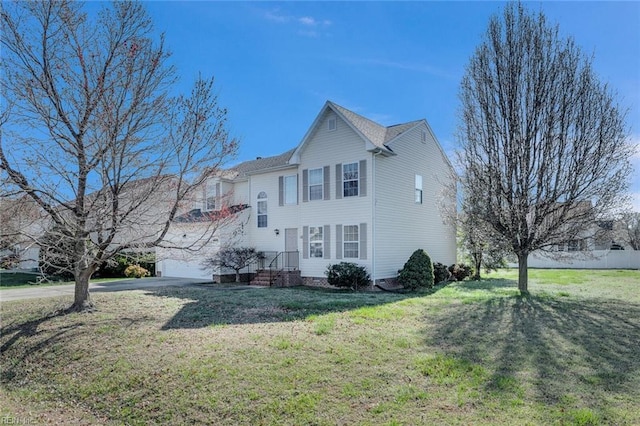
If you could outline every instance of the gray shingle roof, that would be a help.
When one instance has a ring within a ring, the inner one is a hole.
[[[386,127],[330,101],[327,104],[346,119],[351,125],[373,144],[378,147],[390,152],[390,148],[384,145],[399,135],[419,124],[423,120],[418,120]],[[298,147],[277,155],[243,162],[229,169],[229,172],[238,174],[235,176],[241,176],[261,171],[288,165],[291,158]]]
[[[399,135],[419,124],[422,120],[417,120],[401,124],[395,125],[390,126],[386,128],[385,143],[387,143]]]
[[[287,165],[295,149],[292,149],[281,154],[275,156],[260,158],[243,162],[231,168],[229,171],[236,172],[240,175],[245,175],[253,172]]]
[[[385,149],[389,149],[385,144],[407,130],[413,127],[423,120],[418,120],[386,127],[356,113],[329,101],[328,104],[342,115],[363,135],[377,147]]]

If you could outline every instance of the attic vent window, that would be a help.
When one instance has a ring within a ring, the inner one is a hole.
[[[424,143],[426,143],[426,131],[423,130],[421,133],[421,141]]]
[[[330,117],[328,120],[328,129],[329,131],[333,131],[336,130],[337,126],[337,122],[335,117]]]

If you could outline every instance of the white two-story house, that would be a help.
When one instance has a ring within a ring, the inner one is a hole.
[[[212,179],[207,185],[200,209],[208,210],[222,207],[225,198],[227,205],[249,207],[240,209],[232,231],[221,229],[213,250],[226,244],[252,246],[272,256],[267,261],[281,253],[279,264],[298,270],[304,284],[324,283],[326,266],[344,261],[356,263],[365,267],[374,282],[395,280],[398,272],[415,249],[426,249],[433,261],[452,265],[456,260],[456,229],[446,224],[440,206],[444,203],[455,203],[456,194],[451,192],[452,166],[425,119],[387,127],[383,126],[331,102],[327,101],[298,146],[280,155],[244,162]],[[211,278],[211,273],[200,268],[203,260],[198,254],[190,254],[188,258],[163,257],[159,265],[163,276]],[[180,234],[184,231],[178,224],[175,233]]]

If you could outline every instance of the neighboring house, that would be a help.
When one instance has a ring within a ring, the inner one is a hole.
[[[114,212],[109,189],[92,192],[87,198],[87,202],[92,204],[95,214],[89,217],[90,240],[100,242],[112,237],[110,247],[127,246],[125,253],[156,253],[156,247],[146,247],[151,242],[157,239],[166,222],[168,214],[173,204],[173,188],[175,184],[175,178],[169,174],[157,177],[133,180],[123,184],[119,196],[118,208]],[[40,265],[43,241],[46,241],[47,234],[55,229],[52,219],[29,197],[25,195],[17,199],[3,199],[0,205],[0,249],[0,259],[14,253],[19,261],[12,266],[17,269],[37,270]],[[71,215],[71,209],[60,207],[60,215]],[[116,226],[114,236],[109,235],[115,219]]]
[[[41,209],[27,195],[17,198],[3,198],[0,202],[0,260],[4,265],[13,268],[25,270],[33,270],[38,269],[39,247],[34,237],[44,234],[45,223]]]
[[[556,245],[553,252],[546,254],[533,252],[529,258],[527,266],[535,268],[568,268],[591,269],[640,269],[640,251],[633,249],[624,238],[624,222],[614,220],[595,221],[590,229],[584,232],[584,239],[573,239]]]
[[[451,264],[456,261],[456,228],[445,224],[439,206],[443,203],[455,203],[456,193],[447,192],[454,170],[427,122],[421,120],[385,127],[331,102],[327,102],[297,147],[279,155],[245,162],[225,171],[209,181],[195,210],[208,211],[245,206],[234,223],[221,228],[209,251],[202,253],[181,254],[166,252],[162,254],[159,269],[163,276],[210,278],[211,273],[201,268],[203,260],[222,246],[237,245],[252,246],[268,254],[264,267],[279,255],[278,265],[299,271],[301,281],[306,284],[324,284],[327,266],[344,261],[356,263],[365,267],[375,282],[395,280],[399,271],[415,249],[425,249],[434,261]],[[197,224],[183,218],[182,222],[175,222],[168,240],[193,238],[198,233],[188,231]]]

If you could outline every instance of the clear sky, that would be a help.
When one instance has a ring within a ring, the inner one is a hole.
[[[485,31],[490,16],[502,12],[504,2],[146,2],[157,29],[164,32],[186,92],[199,73],[216,78],[220,103],[228,108],[231,132],[242,140],[238,161],[282,153],[298,144],[325,102],[330,100],[385,125],[426,118],[447,153],[456,148],[455,131],[457,126],[458,88],[465,66]],[[595,69],[618,93],[623,105],[629,109],[628,122],[633,140],[640,143],[640,2],[524,2],[530,10],[544,12],[551,23],[558,24],[562,36],[572,36],[587,54],[593,54]],[[640,157],[639,153],[634,160],[636,170],[631,189],[636,194],[635,207],[640,212]]]

